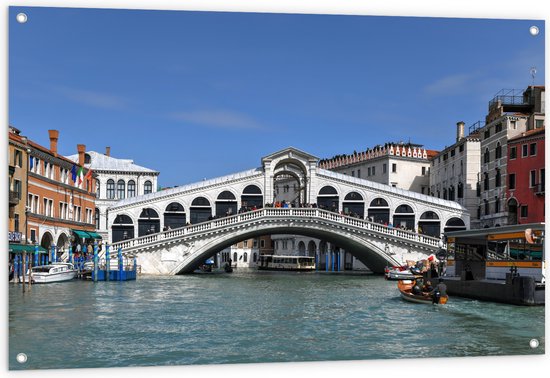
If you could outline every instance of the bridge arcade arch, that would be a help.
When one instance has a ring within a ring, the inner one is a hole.
[[[182,227],[186,225],[186,214],[183,206],[178,202],[171,202],[166,208],[164,214],[164,228],[169,228],[173,229]]]
[[[215,205],[216,205],[216,209],[215,214],[217,217],[228,216],[232,215],[237,214],[238,206],[237,200],[235,195],[229,190],[225,190],[218,195]]]
[[[138,237],[146,235],[160,232],[160,218],[157,211],[151,208],[144,208],[141,213],[138,220]]]
[[[204,222],[212,218],[212,210],[210,202],[207,198],[200,196],[202,197],[197,197],[192,201],[190,209],[190,224],[196,224]]]
[[[338,191],[332,186],[328,185],[321,188],[317,197],[317,206],[321,209],[323,209],[338,212],[339,210],[339,198]]]

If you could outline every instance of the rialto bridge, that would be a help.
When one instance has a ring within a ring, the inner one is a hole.
[[[387,264],[399,264],[408,259],[417,259],[437,251],[440,233],[444,231],[466,229],[469,224],[469,213],[457,203],[318,168],[318,158],[291,147],[262,158],[262,167],[251,170],[123,200],[108,210],[107,219],[112,251],[121,247],[124,254],[136,255],[144,273],[175,274],[192,271],[207,258],[239,241],[267,234],[297,234],[325,240],[344,249],[355,256],[374,272],[381,272]],[[277,207],[286,194],[277,191],[281,183],[293,183],[295,196],[285,198],[290,207]]]

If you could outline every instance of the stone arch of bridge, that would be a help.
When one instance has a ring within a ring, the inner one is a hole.
[[[291,225],[283,225],[275,224],[263,225],[262,227],[240,228],[230,233],[213,238],[198,246],[192,253],[192,260],[184,263],[176,270],[175,274],[189,273],[194,271],[205,259],[210,257],[224,249],[243,240],[255,238],[261,236],[275,234],[288,234],[305,236],[323,240],[344,249],[349,253],[358,259],[371,270],[376,273],[383,273],[386,266],[401,264],[391,256],[386,254],[384,250],[368,240],[356,234],[344,234],[340,233],[333,227],[328,226],[324,227],[312,227],[311,223],[307,222],[302,222]]]
[[[273,170],[272,193],[276,193],[277,180],[283,179],[287,176],[292,178],[298,183],[298,195],[289,202],[297,201],[299,203],[306,203],[308,198],[307,194],[308,173],[308,169],[299,159],[287,158],[276,162]],[[274,194],[274,202],[277,200]]]

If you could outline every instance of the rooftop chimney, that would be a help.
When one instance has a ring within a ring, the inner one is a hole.
[[[50,149],[54,156],[57,157],[57,147],[59,132],[58,130],[48,130],[50,142]]]
[[[78,144],[77,146],[78,154],[78,165],[83,166],[84,167],[86,146],[82,144]]]
[[[106,147],[106,151],[105,155],[108,156],[110,156],[110,147]]]
[[[458,122],[457,123],[457,135],[456,140],[457,142],[464,138],[464,129],[465,123],[462,121]]]

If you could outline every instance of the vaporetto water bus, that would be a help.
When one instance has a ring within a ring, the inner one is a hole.
[[[471,230],[446,233],[448,250],[445,273],[440,279],[446,283],[448,294],[482,300],[520,305],[545,305],[545,280],[544,223],[507,226],[477,230]]]
[[[291,271],[311,271],[315,270],[315,258],[307,256],[295,256],[273,255],[261,255],[258,266],[259,270]]]

